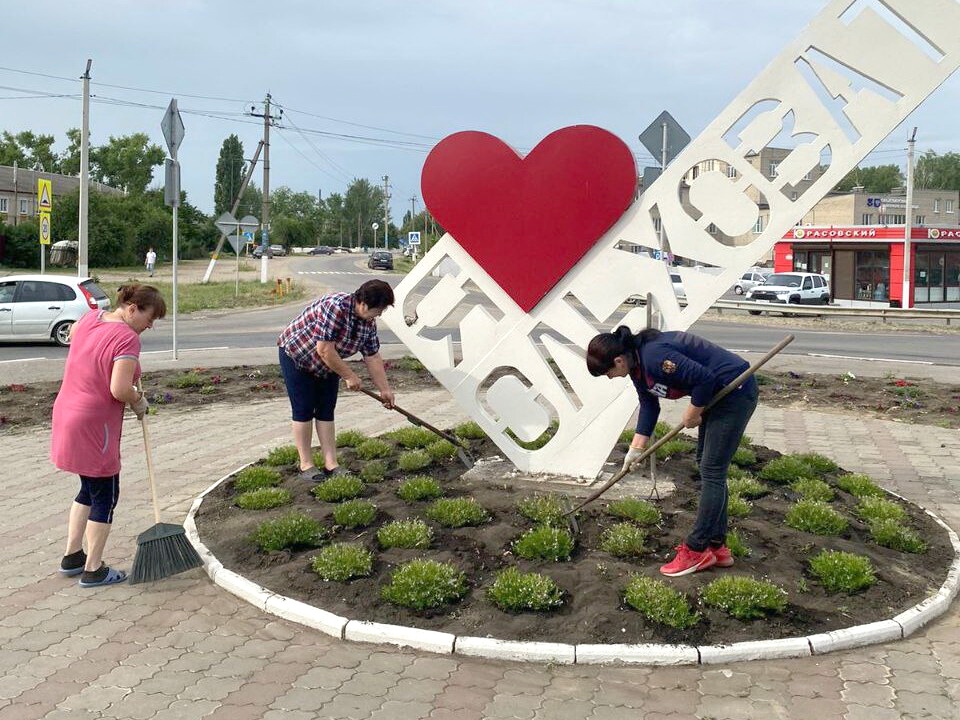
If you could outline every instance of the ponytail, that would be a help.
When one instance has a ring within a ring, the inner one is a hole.
[[[142,311],[151,308],[154,319],[162,319],[166,313],[166,307],[165,302],[158,289],[152,286],[135,283],[129,283],[118,287],[117,306],[134,305]]]
[[[621,325],[612,332],[598,334],[589,342],[586,359],[588,371],[595,377],[605,375],[614,365],[615,358],[621,356],[626,358],[627,366],[632,369],[635,364],[633,351],[641,347],[643,343],[655,339],[661,334],[659,330],[654,328],[648,328],[635,335],[626,325]]]

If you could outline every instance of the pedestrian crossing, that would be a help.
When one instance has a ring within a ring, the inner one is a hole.
[[[297,275],[369,275],[370,273],[355,271],[297,271]]]

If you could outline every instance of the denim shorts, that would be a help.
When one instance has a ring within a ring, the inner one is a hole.
[[[337,401],[340,377],[332,371],[323,376],[318,376],[298,368],[282,347],[279,350],[280,367],[286,387],[292,410],[292,420],[298,422],[308,422],[314,419],[321,421],[333,421]]]

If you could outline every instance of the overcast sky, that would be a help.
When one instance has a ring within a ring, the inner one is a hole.
[[[444,135],[469,128],[492,132],[517,148],[529,148],[551,130],[578,123],[596,124],[617,133],[636,151],[641,165],[651,160],[635,138],[665,108],[695,137],[825,4],[825,0],[432,0],[279,0],[269,3],[240,0],[98,0],[94,2],[17,3],[6,8],[0,75],[0,130],[54,132],[62,149],[67,128],[80,126],[79,81],[16,73],[12,69],[76,79],[89,56],[92,60],[91,142],[98,145],[109,136],[145,131],[162,146],[159,123],[170,96],[177,96],[182,109],[208,112],[220,118],[183,114],[187,135],[181,151],[184,190],[204,211],[212,211],[215,162],[224,137],[236,132],[250,158],[262,133],[262,121],[242,115],[268,91],[286,110],[282,128],[271,136],[271,185],[327,194],[343,190],[351,178],[391,176],[395,221],[419,194],[419,175],[428,148]],[[918,149],[960,150],[956,113],[960,99],[960,78],[952,77],[906,124],[919,126]],[[871,161],[904,163],[906,130],[900,127]],[[74,96],[67,98],[15,99],[23,89]],[[296,129],[377,139],[353,142]],[[157,107],[117,106],[110,98]],[[107,84],[161,91],[155,93],[111,87]]]

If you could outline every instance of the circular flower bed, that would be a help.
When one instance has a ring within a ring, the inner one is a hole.
[[[353,475],[314,486],[296,476],[296,453],[281,447],[212,490],[195,516],[203,541],[224,566],[279,594],[298,599],[344,617],[476,636],[569,643],[678,643],[698,645],[805,636],[890,618],[924,599],[943,582],[954,555],[947,532],[920,508],[884,492],[867,476],[848,473],[827,458],[814,454],[784,456],[745,440],[730,472],[731,527],[727,540],[735,565],[668,580],[657,573],[693,522],[699,491],[693,438],[680,438],[658,462],[658,478],[675,483],[673,495],[652,503],[626,481],[572,519],[565,514],[588,490],[581,485],[490,476],[492,464],[467,473],[454,455],[416,428],[405,428],[375,439],[350,430],[338,436],[341,462]],[[496,455],[496,449],[471,422],[454,430],[470,443],[475,458]],[[609,458],[619,466],[627,445],[621,442]]]

